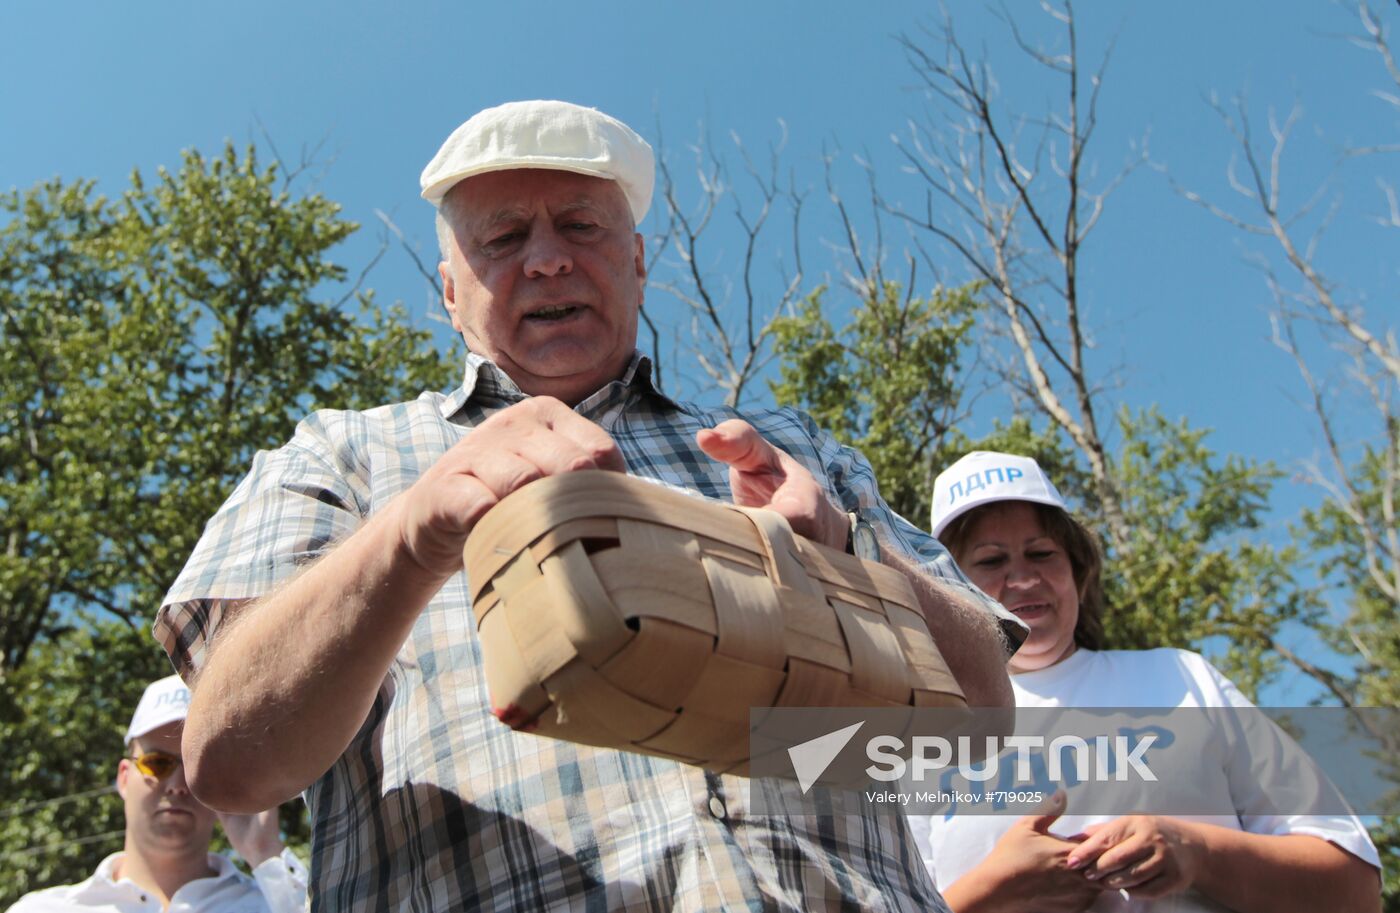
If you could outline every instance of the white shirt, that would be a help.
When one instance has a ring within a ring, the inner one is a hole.
[[[290,913],[303,910],[306,904],[307,869],[288,849],[280,855],[266,860],[254,869],[252,879],[242,873],[224,855],[208,855],[209,866],[216,872],[213,876],[193,880],[180,887],[170,899],[168,913]],[[59,886],[28,893],[9,909],[8,913],[159,913],[162,909],[159,897],[126,878],[114,881],[113,876],[124,854],[116,853],[103,860],[92,877],[77,884]]]

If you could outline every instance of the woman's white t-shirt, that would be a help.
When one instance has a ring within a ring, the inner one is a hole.
[[[1200,655],[1184,650],[1164,648],[1144,651],[1097,651],[1078,649],[1062,662],[1045,669],[1011,676],[1017,708],[1063,707],[1106,708],[1254,707],[1239,689]],[[1326,839],[1379,868],[1379,857],[1363,825],[1355,816],[1250,814],[1248,790],[1245,771],[1203,770],[1193,787],[1228,794],[1239,815],[1178,816],[1259,834],[1308,834]],[[921,857],[941,892],[985,858],[998,840],[1017,819],[1009,815],[965,814],[944,816],[910,815],[910,823]],[[1097,913],[1199,913],[1225,909],[1190,892],[1154,901],[1127,899],[1110,890],[1089,909]],[[1074,815],[1074,788],[1068,791],[1067,812],[1049,830],[1065,838],[1081,832],[1086,826],[1113,820],[1113,815]]]

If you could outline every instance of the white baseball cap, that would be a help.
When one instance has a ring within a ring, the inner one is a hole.
[[[422,197],[437,206],[452,187],[468,177],[495,171],[530,168],[568,171],[616,181],[628,202],[635,224],[640,224],[650,206],[654,183],[654,157],[652,147],[626,124],[595,109],[555,100],[516,101],[480,111],[453,131],[421,174]]]
[[[935,481],[931,518],[933,535],[937,538],[954,519],[980,505],[1003,500],[1021,500],[1053,506],[1068,511],[1067,505],[1051,481],[1033,458],[991,451],[974,451],[964,456],[940,474]]]
[[[172,675],[148,685],[137,707],[125,736],[125,743],[129,745],[131,741],[171,722],[182,721],[186,718],[190,699],[190,691],[178,675]]]

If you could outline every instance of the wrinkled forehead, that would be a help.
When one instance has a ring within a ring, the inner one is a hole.
[[[502,206],[491,212],[477,212],[473,214],[474,218],[487,224],[494,224],[518,221],[531,218],[538,213],[538,209],[524,201],[516,201]],[[552,215],[589,210],[606,210],[607,204],[598,200],[596,195],[582,194],[560,197],[550,201],[548,213]]]
[[[449,219],[457,224],[488,225],[533,217],[543,213],[554,215],[576,211],[589,210],[631,223],[630,209],[621,187],[613,180],[563,171],[543,169],[512,169],[473,176],[458,183],[446,196],[442,209]]]

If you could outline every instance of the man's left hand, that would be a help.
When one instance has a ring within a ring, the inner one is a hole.
[[[767,441],[746,421],[732,419],[721,423],[714,428],[699,431],[696,436],[697,444],[708,456],[730,465],[730,485],[734,502],[740,506],[766,508],[783,515],[796,533],[840,551],[845,549],[849,533],[848,516],[835,506],[807,469],[783,451]]]
[[[219,812],[218,817],[228,838],[234,849],[250,868],[255,868],[264,861],[280,854],[283,848],[279,828],[278,808],[274,808],[254,814],[236,814]]]
[[[734,502],[742,506],[769,508],[783,515],[795,532],[842,552],[850,532],[848,516],[828,499],[821,486],[801,464],[765,440],[752,426],[740,420],[729,420],[697,433],[696,442],[708,456],[730,465],[730,484]],[[1005,670],[1004,639],[993,617],[968,595],[968,591],[937,579],[893,549],[885,549],[881,561],[909,577],[936,643],[957,645],[944,654],[971,707],[1013,708],[1013,693]],[[1002,734],[1011,732],[1009,713]]]

